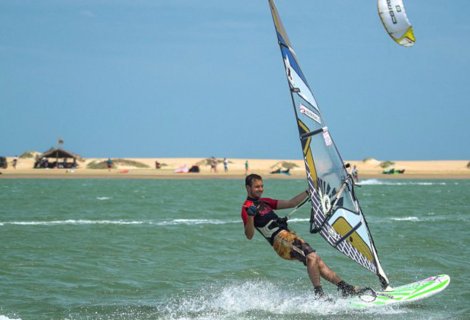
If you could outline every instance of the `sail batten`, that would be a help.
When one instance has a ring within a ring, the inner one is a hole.
[[[389,282],[380,264],[374,243],[366,221],[354,192],[354,183],[351,177],[347,172],[340,155],[322,115],[305,76],[301,69],[296,56],[280,18],[273,0],[268,0],[270,7],[292,100],[300,138],[310,196],[311,209],[310,228],[310,233],[318,233],[332,246],[354,261],[378,276],[381,283],[384,288],[388,286]]]

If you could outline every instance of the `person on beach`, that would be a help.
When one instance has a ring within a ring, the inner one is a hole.
[[[344,166],[349,176],[352,178],[353,182],[358,183],[359,181],[358,175],[358,171],[356,165],[354,165],[352,169],[350,163],[345,163]]]
[[[297,260],[303,263],[307,268],[307,272],[314,287],[314,292],[317,297],[324,297],[324,293],[320,281],[321,277],[336,285],[341,292],[343,296],[349,296],[357,293],[357,288],[345,282],[332,270],[327,266],[311,246],[289,229],[286,218],[280,218],[273,210],[278,209],[293,208],[300,204],[308,195],[308,191],[303,191],[289,200],[280,200],[268,198],[262,198],[264,187],[262,177],[256,174],[249,174],[245,180],[245,185],[247,193],[247,197],[242,206],[241,215],[243,222],[245,235],[248,240],[252,240],[256,229],[268,241],[279,256],[288,260]]]
[[[224,158],[223,162],[224,168],[224,172],[228,172],[228,162],[227,158]]]
[[[106,162],[108,170],[109,171],[111,171],[113,164],[112,160],[110,159],[112,158],[108,158],[108,160]]]
[[[354,165],[352,170],[351,173],[352,176],[354,180],[354,182],[359,182],[358,173],[358,171],[356,165]]]
[[[215,157],[211,157],[210,162],[210,172],[218,173],[217,172],[217,161]]]

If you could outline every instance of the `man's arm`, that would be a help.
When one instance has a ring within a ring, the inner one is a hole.
[[[302,191],[302,192],[295,196],[289,200],[278,200],[277,209],[295,208],[293,207],[295,207],[303,201],[308,195],[307,191]]]
[[[254,217],[252,216],[248,216],[248,218],[247,222],[244,227],[246,238],[250,240],[252,239],[255,233],[254,221]]]

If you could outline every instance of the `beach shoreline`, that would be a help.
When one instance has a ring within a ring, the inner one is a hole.
[[[224,166],[221,158],[218,158],[217,172],[213,172],[206,159],[196,158],[126,158],[124,159],[146,166],[142,169],[129,164],[116,162],[115,166],[111,169],[87,169],[90,163],[103,162],[107,160],[102,158],[91,158],[83,159],[78,162],[79,167],[74,169],[34,169],[34,159],[19,159],[15,169],[11,164],[14,158],[8,157],[8,169],[0,169],[0,179],[132,179],[244,179],[246,174],[245,165],[247,160],[249,166],[248,173],[258,173],[266,179],[306,179],[303,160],[255,159],[228,159],[228,171],[224,172]],[[392,161],[394,163],[384,169],[383,162],[373,159],[362,161],[345,161],[358,168],[359,180],[370,179],[470,179],[470,170],[467,166],[468,161],[460,160]],[[176,173],[183,170],[198,164],[200,173]],[[404,174],[383,174],[383,170],[389,170],[392,168],[398,170],[404,170]],[[276,174],[270,173],[278,169],[284,170],[290,166],[289,174]],[[160,168],[156,169],[156,160],[160,164]]]

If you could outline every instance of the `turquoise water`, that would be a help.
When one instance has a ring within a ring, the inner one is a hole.
[[[470,192],[470,180],[367,180],[357,192],[375,240],[383,266],[395,286],[446,272],[452,279],[449,288],[435,297],[407,306],[359,311],[350,310],[342,298],[333,303],[315,301],[305,269],[301,263],[281,260],[258,234],[252,241],[245,240],[240,216],[240,206],[245,197],[243,181],[239,180],[0,180],[0,319],[315,319],[470,319],[470,269],[468,265],[470,254],[470,210],[468,204]],[[308,234],[308,210],[304,207],[293,215],[291,226],[313,246],[330,266],[346,280],[357,285],[379,287],[375,276],[338,253],[317,236]],[[306,188],[304,180],[267,180],[265,196],[287,199]],[[335,296],[337,290],[331,285],[324,283],[325,291]]]

